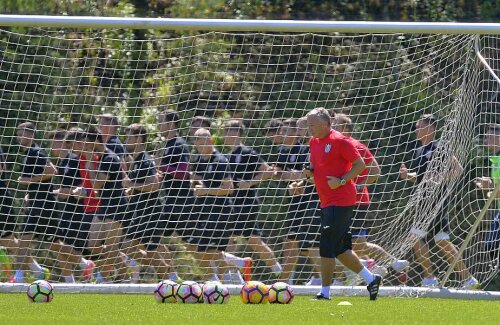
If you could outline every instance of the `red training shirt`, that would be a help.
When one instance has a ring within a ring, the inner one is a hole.
[[[91,214],[96,212],[100,206],[100,202],[99,198],[95,196],[92,185],[90,174],[86,168],[86,156],[80,156],[80,162],[79,167],[80,171],[80,175],[83,181],[81,186],[86,189],[88,194],[84,199],[84,212]],[[94,158],[94,166],[96,163],[96,157],[92,157]]]
[[[367,146],[352,137],[348,137],[351,141],[357,150],[364,162],[367,166],[374,161],[374,158]],[[367,186],[363,188],[361,192],[357,192],[356,203],[358,205],[366,206],[370,204],[370,198]],[[358,184],[366,179],[368,172],[368,167],[355,179],[355,183]]]
[[[352,167],[352,162],[360,158],[360,155],[349,138],[332,129],[327,136],[321,139],[312,137],[310,140],[310,161],[315,171],[313,171],[316,189],[319,195],[321,208],[325,208],[331,206],[352,206],[356,205],[356,188],[353,180],[334,190],[328,186],[328,180],[327,176],[331,176],[339,178],[345,175]]]

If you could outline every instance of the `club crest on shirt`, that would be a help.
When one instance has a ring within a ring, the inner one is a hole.
[[[331,150],[331,144],[327,143],[329,144],[326,144],[325,149],[325,153],[329,153]]]

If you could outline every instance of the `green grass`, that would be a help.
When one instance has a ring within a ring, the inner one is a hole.
[[[0,324],[163,324],[245,324],[336,324],[340,323],[363,324],[496,324],[500,318],[500,306],[498,301],[452,300],[424,298],[381,298],[373,303],[364,297],[336,297],[331,301],[311,301],[309,297],[298,297],[289,305],[245,305],[240,302],[239,297],[233,297],[228,305],[204,305],[158,304],[151,295],[131,295],[57,294],[51,304],[39,304],[29,303],[25,294],[0,294]],[[337,306],[339,301],[349,301],[353,306]]]

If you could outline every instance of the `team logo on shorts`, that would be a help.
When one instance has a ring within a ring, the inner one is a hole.
[[[329,153],[331,149],[331,144],[326,144],[325,149],[325,153]]]

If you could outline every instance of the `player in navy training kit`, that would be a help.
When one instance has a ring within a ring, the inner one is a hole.
[[[231,195],[234,189],[231,172],[227,158],[218,152],[214,146],[209,131],[205,129],[199,129],[194,136],[194,143],[199,154],[198,159],[193,166],[193,192],[196,197],[195,208],[193,212],[197,220],[196,230],[189,242],[197,246],[197,259],[203,269],[210,270],[210,262],[213,261],[221,270],[223,274],[227,267],[222,253],[227,247],[231,231],[232,224],[230,219],[231,215],[232,203]],[[211,270],[207,274],[212,275]],[[215,274],[210,278],[216,278]]]
[[[292,282],[291,276],[296,266],[300,253],[308,256],[312,261],[313,268],[317,266],[320,225],[320,214],[318,197],[314,189],[314,185],[302,182],[302,171],[309,162],[309,150],[308,146],[301,143],[301,139],[298,135],[297,119],[289,119],[284,121],[280,131],[283,141],[283,143],[278,152],[277,159],[278,176],[282,180],[290,181],[289,189],[289,193],[291,197],[287,217],[287,227],[288,233],[284,243],[284,255],[282,279],[284,281]]]
[[[235,190],[233,196],[233,215],[237,218],[234,227],[233,236],[241,236],[247,240],[250,248],[257,253],[266,264],[270,268],[279,275],[282,269],[273,252],[266,243],[262,240],[263,234],[259,222],[259,212],[260,202],[256,188],[260,182],[273,178],[275,174],[275,170],[266,163],[255,150],[244,145],[241,138],[245,126],[238,120],[231,120],[226,123],[223,133],[224,145],[231,147],[232,151],[227,155],[233,176]],[[249,272],[244,270],[245,275]]]
[[[161,182],[153,158],[145,151],[145,147],[147,140],[147,130],[143,125],[137,124],[132,124],[128,129],[126,144],[134,159],[128,172],[128,179],[124,180],[124,186],[130,189],[129,204],[130,224],[126,231],[126,240],[124,243],[124,253],[128,256],[135,259],[142,264],[148,264],[154,266],[159,277],[164,279],[168,277],[170,270],[169,262],[171,258],[170,253],[165,244],[160,243],[162,233],[158,232],[157,228],[162,216],[162,207],[160,197]]]

